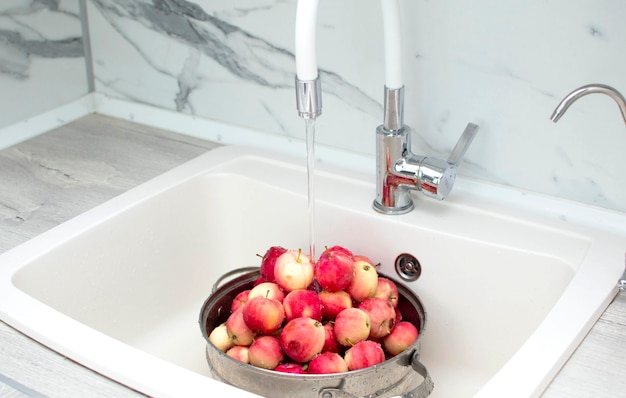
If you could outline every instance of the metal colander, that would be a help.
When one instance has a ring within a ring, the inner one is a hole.
[[[234,270],[220,277],[213,287],[213,292],[205,302],[201,309],[199,321],[201,331],[207,342],[206,349],[206,357],[213,376],[217,379],[232,385],[263,396],[275,398],[328,398],[383,397],[399,396],[409,398],[427,397],[433,389],[434,385],[426,369],[419,360],[419,355],[421,340],[426,324],[426,312],[422,303],[415,293],[400,283],[394,280],[398,287],[399,297],[398,307],[403,315],[403,320],[413,323],[419,331],[419,338],[404,352],[377,365],[363,369],[341,373],[320,375],[314,374],[288,374],[264,369],[243,363],[228,356],[213,345],[208,339],[210,332],[217,326],[225,322],[229,315],[232,301],[239,292],[252,288],[254,282],[260,275],[258,266]],[[244,273],[227,282],[223,282],[228,278]]]

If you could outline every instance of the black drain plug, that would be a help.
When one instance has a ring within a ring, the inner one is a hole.
[[[402,254],[398,255],[395,261],[395,268],[396,272],[403,280],[411,282],[416,280],[420,277],[421,273],[421,265],[417,259],[417,258],[412,255],[407,253]]]

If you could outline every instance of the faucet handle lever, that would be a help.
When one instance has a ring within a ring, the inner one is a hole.
[[[479,126],[473,123],[468,123],[464,131],[455,146],[447,161],[450,165],[454,166],[458,166],[462,161],[467,150],[472,142],[478,131]]]
[[[417,175],[418,179],[418,188],[427,196],[441,200],[445,199],[450,192],[456,179],[456,172],[457,166],[461,163],[466,152],[478,131],[478,125],[469,122],[453,150],[447,161],[437,158],[426,157],[420,164]]]

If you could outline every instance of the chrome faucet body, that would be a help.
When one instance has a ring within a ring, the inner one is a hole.
[[[412,153],[410,144],[411,128],[403,123],[403,96],[404,87],[394,90],[385,87],[385,101],[384,122],[376,129],[376,197],[373,203],[374,209],[383,214],[403,214],[412,210],[414,206],[410,191],[415,190],[421,191],[427,196],[441,200],[445,199],[450,192],[456,179],[456,171],[478,130],[478,125],[469,123],[448,160],[416,155]]]
[[[619,108],[625,124],[626,124],[626,101],[622,94],[611,86],[600,84],[590,84],[579,87],[571,92],[557,105],[550,118],[555,123],[559,120],[573,103],[580,98],[588,94],[598,93],[607,95],[613,99],[617,104]],[[626,263],[624,272],[618,281],[617,285],[620,291],[626,292]]]

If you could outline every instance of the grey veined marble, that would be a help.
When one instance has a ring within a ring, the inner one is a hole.
[[[146,48],[146,43],[133,35],[134,29],[129,28],[129,23],[134,22],[140,23],[143,27],[198,51],[216,62],[233,75],[246,82],[273,89],[292,89],[294,84],[295,63],[293,52],[273,44],[254,34],[208,13],[198,4],[182,0],[142,0],[138,1],[122,0],[93,0],[100,13],[126,41],[132,44],[145,60],[155,69],[177,80],[179,91],[176,96],[176,110],[183,110],[187,105],[187,97],[199,84],[198,78],[202,74],[192,73],[188,69],[197,66],[197,61],[186,65],[182,72],[172,73],[160,64],[161,60],[154,57]],[[324,92],[339,98],[366,113],[382,113],[382,106],[356,86],[351,84],[335,73],[321,69],[320,75],[324,85]]]
[[[78,13],[61,7],[61,0],[35,0],[33,1],[7,1],[0,5],[0,73],[7,75],[15,79],[23,80],[28,78],[32,58],[75,58],[84,56],[83,39],[80,29],[69,32],[62,25],[68,19],[74,21],[76,26],[80,26],[80,17]],[[45,23],[40,22],[45,19]]]
[[[0,90],[0,127],[18,123],[76,100],[89,92],[87,77],[80,7],[80,0],[1,0],[0,5]]]

